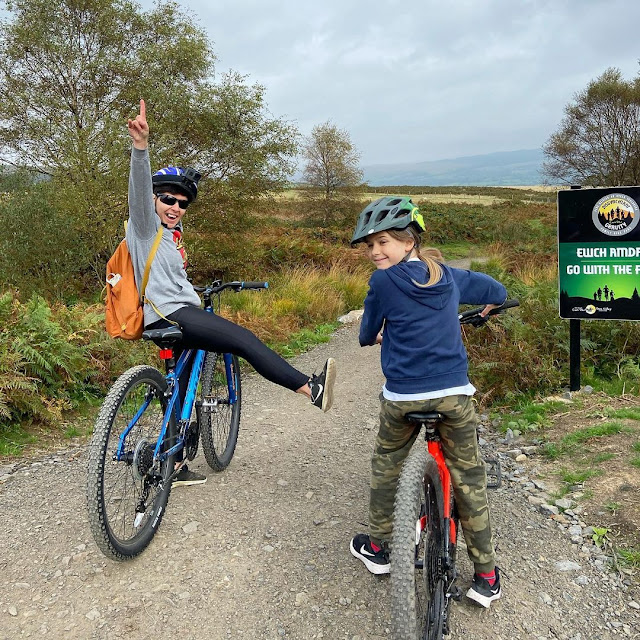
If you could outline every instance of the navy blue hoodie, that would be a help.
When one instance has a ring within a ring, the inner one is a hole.
[[[379,331],[384,327],[381,356],[387,391],[404,394],[421,393],[463,386],[469,383],[467,355],[462,340],[458,314],[458,304],[503,304],[508,294],[502,284],[485,274],[442,266],[443,275],[439,283],[429,287],[420,287],[416,283],[425,284],[429,276],[427,265],[420,260],[410,260],[383,270],[376,270],[370,278],[359,337],[361,346],[374,345]]]

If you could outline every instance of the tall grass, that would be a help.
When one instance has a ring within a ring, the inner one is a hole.
[[[29,439],[23,428],[33,423],[55,429],[66,412],[102,397],[116,376],[133,364],[154,361],[154,347],[148,343],[113,340],[104,331],[104,311],[101,305],[79,304],[67,307],[61,304],[50,305],[37,295],[23,303],[15,292],[8,291],[0,296],[0,322],[3,329],[0,333],[0,452],[16,453]],[[282,354],[291,355],[316,342],[328,339],[339,315],[361,305],[366,292],[368,273],[363,267],[351,269],[337,262],[326,270],[308,267],[286,270],[272,278],[268,291],[224,295],[221,314],[247,327]]]
[[[311,267],[301,267],[286,269],[275,275],[269,282],[269,289],[260,293],[246,292],[226,296],[223,302],[222,313],[234,321],[249,327],[263,340],[278,350],[284,349],[293,333],[328,323],[335,323],[337,317],[353,309],[360,308],[366,294],[368,278],[371,269],[363,265],[352,267],[336,261],[328,270]]]
[[[483,405],[514,405],[521,399],[542,397],[557,392],[569,379],[569,323],[559,318],[555,246],[555,207],[551,204],[528,204],[516,199],[489,208],[462,204],[423,204],[427,231],[423,244],[437,246],[452,247],[462,255],[465,250],[491,258],[487,263],[471,265],[505,283],[511,297],[520,298],[520,306],[479,329],[462,328],[470,362],[471,377]],[[215,277],[271,281],[268,291],[224,295],[221,313],[248,328],[281,353],[289,355],[328,337],[339,315],[362,306],[372,268],[361,254],[348,246],[353,224],[328,229],[313,225],[296,213],[297,201],[285,202],[286,215],[243,221],[240,229],[214,234],[198,223],[187,238],[193,281],[201,284]],[[17,425],[32,422],[55,425],[64,411],[101,396],[118,373],[134,362],[144,362],[153,357],[153,346],[112,341],[103,331],[103,309],[85,302],[70,307],[35,296],[23,302],[15,291],[0,293],[0,436]],[[640,324],[611,321],[595,321],[582,323],[581,352],[584,379],[593,384],[619,384],[621,389],[637,393],[640,386]]]

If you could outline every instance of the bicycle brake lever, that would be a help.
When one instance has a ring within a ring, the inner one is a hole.
[[[486,323],[487,323],[489,319],[488,315],[484,317],[478,316],[469,321],[468,323],[477,328],[478,327],[482,326]]]

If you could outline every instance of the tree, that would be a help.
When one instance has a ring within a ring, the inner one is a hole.
[[[361,186],[363,174],[359,167],[359,154],[351,142],[349,134],[328,122],[315,126],[309,136],[304,139],[303,152],[306,163],[302,179],[311,187],[307,193],[315,200],[321,215],[323,224],[327,224],[344,206],[345,202],[352,198]]]
[[[552,180],[594,186],[636,185],[640,183],[640,75],[631,81],[625,81],[618,69],[609,68],[597,79],[589,83],[586,89],[576,94],[572,103],[566,106],[565,115],[557,132],[553,134],[543,148],[546,158],[543,169],[545,174]]]
[[[206,178],[192,215],[208,232],[234,221],[268,191],[284,187],[291,172],[299,141],[296,127],[270,115],[265,104],[264,88],[233,72],[223,76],[220,82],[213,82],[215,58],[205,32],[172,0],[159,0],[150,11],[143,11],[134,0],[5,0],[10,17],[0,21],[0,79],[4,93],[0,105],[0,162],[28,167],[50,178],[37,197],[49,200],[46,208],[67,221],[68,234],[83,246],[84,271],[102,282],[106,259],[120,236],[127,208],[126,192],[130,143],[125,120],[135,114],[141,97],[146,100],[151,128],[150,151],[152,167],[170,164],[196,166]],[[26,237],[33,230],[23,225],[19,233]],[[42,257],[53,260],[57,243],[52,243],[51,254]],[[4,215],[0,209],[0,226]]]
[[[0,81],[6,95],[0,103],[0,148],[5,162],[30,166],[40,172],[82,185],[106,175],[110,186],[115,178],[126,179],[130,143],[124,125],[144,96],[152,125],[152,163],[193,163],[204,173],[233,184],[252,196],[283,184],[292,167],[292,158],[297,150],[297,130],[283,121],[269,117],[264,104],[264,87],[248,85],[243,77],[233,73],[225,75],[218,86],[212,82],[215,59],[204,31],[188,17],[174,0],[161,1],[146,13],[132,0],[7,0],[6,5],[14,19],[0,21]]]
[[[171,154],[180,157],[185,163],[201,167],[207,179],[202,185],[221,196],[229,192],[235,197],[250,199],[261,194],[279,190],[287,186],[294,170],[299,136],[296,127],[280,119],[269,118],[265,103],[265,88],[259,84],[248,85],[245,77],[233,71],[223,75],[220,84],[206,84],[198,88],[193,101],[184,104],[177,121],[168,123],[161,136],[154,138],[154,150],[159,154],[164,154],[168,163],[172,159]]]
[[[204,33],[178,11],[177,3],[165,2],[146,14],[131,0],[63,0],[53,3],[46,0],[9,0],[6,5],[15,19],[2,21],[3,36],[0,45],[0,78],[7,96],[0,103],[0,143],[5,160],[28,165],[45,174],[65,173],[68,179],[79,182],[97,173],[109,173],[124,166],[129,142],[122,133],[123,123],[142,95],[154,106],[156,117],[170,117],[180,96],[208,72],[213,62]]]

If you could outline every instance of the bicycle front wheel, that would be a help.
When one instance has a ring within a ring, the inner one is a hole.
[[[105,398],[97,419],[89,451],[87,483],[87,503],[90,527],[97,545],[106,556],[116,560],[125,560],[140,554],[151,541],[162,519],[171,489],[170,477],[173,470],[174,456],[168,457],[161,463],[154,459],[154,449],[160,434],[167,401],[165,395],[168,383],[157,369],[144,365],[131,368],[119,377]],[[166,450],[175,439],[175,420],[171,418],[162,449]]]
[[[417,446],[411,453],[404,464],[399,481],[395,499],[391,557],[391,601],[392,637],[396,640],[443,640],[448,604],[446,593],[447,587],[443,564],[444,548],[443,523],[443,494],[437,464],[423,446]]]
[[[207,352],[201,379],[201,387],[199,416],[201,441],[207,464],[215,471],[222,471],[228,466],[234,454],[238,437],[241,408],[241,384],[238,358],[234,355],[227,355],[227,360],[222,354]]]

